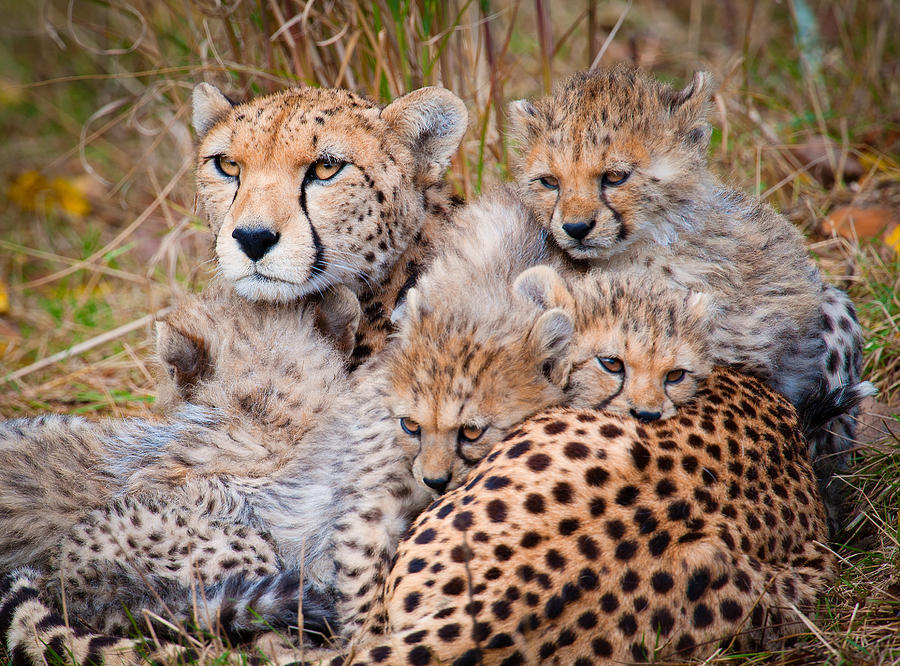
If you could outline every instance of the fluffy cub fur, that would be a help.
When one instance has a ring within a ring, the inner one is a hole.
[[[609,70],[577,74],[553,96],[535,102],[519,101],[511,105],[512,126],[522,152],[514,171],[526,197],[556,244],[571,256],[607,270],[637,267],[672,280],[684,287],[709,294],[721,312],[711,341],[717,359],[761,377],[797,405],[823,381],[829,390],[858,383],[861,336],[850,299],[834,288],[823,284],[798,231],[773,209],[722,185],[709,171],[706,157],[710,133],[706,114],[713,88],[710,75],[699,72],[684,90],[675,90],[634,69],[620,66]],[[850,437],[838,441],[823,431],[810,445],[824,480],[846,457],[837,454],[853,446]],[[851,421],[832,424],[852,437]],[[835,509],[835,493],[826,493],[826,501]],[[836,336],[838,321],[847,324]]]
[[[675,415],[678,408],[691,400],[712,369],[713,361],[710,351],[710,338],[715,311],[706,295],[682,289],[666,281],[651,279],[639,273],[593,271],[586,274],[569,276],[566,284],[558,273],[548,266],[539,266],[523,272],[513,285],[522,294],[547,307],[559,307],[573,315],[574,335],[567,354],[568,373],[566,378],[564,404],[580,408],[592,408],[632,416],[642,421],[666,419]]]
[[[425,88],[409,93],[383,108],[346,90],[307,88],[290,89],[235,105],[213,86],[203,83],[195,87],[193,123],[200,138],[197,162],[198,200],[215,234],[219,273],[248,299],[285,302],[343,283],[359,296],[365,313],[357,342],[356,363],[382,347],[389,329],[387,318],[396,301],[426,259],[453,206],[443,174],[467,127],[467,112],[461,101],[447,89]]]
[[[395,419],[399,444],[414,458],[413,473],[418,482],[439,493],[460,486],[469,471],[511,427],[542,408],[561,402],[567,369],[566,356],[573,330],[571,315],[559,307],[546,307],[513,291],[514,279],[522,270],[555,258],[535,220],[510,189],[501,189],[460,210],[442,245],[441,252],[394,315],[399,331],[385,353],[386,374],[389,379],[388,408]]]

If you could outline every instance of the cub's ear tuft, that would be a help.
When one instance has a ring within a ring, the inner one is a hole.
[[[543,373],[550,382],[560,387],[564,385],[568,375],[570,365],[568,351],[574,332],[574,326],[570,315],[560,308],[553,308],[544,313],[538,318],[529,334],[529,339],[537,361]]]
[[[327,338],[333,341],[338,351],[349,356],[355,347],[356,335],[362,316],[361,307],[357,298],[348,288],[342,285],[337,285],[321,296],[316,306],[316,328]]]
[[[468,125],[468,112],[462,100],[448,90],[438,87],[425,87],[409,93],[395,100],[381,111],[381,118],[394,128],[415,156],[419,173],[430,183],[438,181],[449,164],[452,157],[459,147]]]
[[[192,97],[192,124],[197,134],[201,138],[220,120],[226,116],[233,108],[233,103],[216,87],[208,83],[203,82],[196,85],[193,90]]]
[[[706,149],[711,135],[711,130],[707,120],[711,99],[716,87],[713,76],[709,72],[697,71],[690,82],[683,90],[670,92],[668,102],[669,110],[676,123],[678,132],[684,143]]]
[[[203,379],[211,374],[213,370],[207,341],[201,337],[193,335],[178,328],[168,321],[164,319],[156,323],[156,341],[157,355],[173,384],[175,391],[182,399],[187,400],[192,396],[197,384]]]
[[[535,104],[525,99],[521,99],[510,102],[508,109],[510,134],[519,145],[524,147],[531,143],[534,139],[544,128],[546,121],[544,114]]]
[[[543,309],[561,308],[569,312],[574,312],[574,300],[563,279],[555,269],[547,265],[540,265],[527,269],[518,275],[513,284],[513,290],[522,297],[534,303]]]

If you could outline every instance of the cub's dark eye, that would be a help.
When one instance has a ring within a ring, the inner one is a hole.
[[[557,178],[551,175],[546,175],[548,176],[543,176],[538,179],[541,184],[546,188],[552,190],[559,190],[559,182]]]
[[[671,371],[666,374],[665,380],[667,384],[676,384],[682,381],[686,375],[686,371],[682,369],[677,369]]]
[[[619,359],[615,357],[597,357],[598,362],[605,371],[614,374],[622,374],[624,371],[624,363]]]
[[[602,184],[605,186],[609,186],[613,187],[621,185],[630,177],[630,172],[622,170],[615,170],[604,173],[602,180]]]
[[[468,442],[473,442],[479,439],[483,435],[487,428],[485,427],[478,427],[468,424],[460,427],[459,432],[459,439]]]
[[[342,161],[336,161],[328,159],[322,159],[317,161],[313,165],[313,173],[316,179],[324,181],[329,180],[339,173],[346,163]]]
[[[231,178],[239,177],[241,169],[239,164],[235,161],[230,159],[223,155],[218,155],[214,157],[214,164],[218,171],[225,176]]]
[[[415,421],[411,419],[405,417],[400,419],[400,424],[403,431],[412,436],[418,436],[420,432],[421,428],[419,424]]]

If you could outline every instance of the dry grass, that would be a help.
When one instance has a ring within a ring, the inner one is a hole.
[[[208,79],[239,98],[297,84],[347,86],[382,101],[420,85],[441,84],[457,92],[469,106],[473,123],[449,174],[457,190],[471,198],[488,182],[505,178],[509,148],[502,140],[507,100],[545,93],[555,81],[594,62],[634,61],[673,81],[683,81],[697,68],[711,69],[722,83],[714,111],[713,166],[725,179],[760,194],[803,228],[823,269],[854,296],[867,331],[866,374],[881,388],[882,412],[896,416],[900,392],[900,255],[878,239],[855,242],[823,236],[820,225],[827,213],[845,204],[886,206],[900,220],[900,8],[893,2],[774,0],[747,2],[701,0],[557,3],[502,0],[379,0],[375,3],[291,0],[48,2],[5,7],[0,43],[0,125],[6,138],[0,172],[0,376],[8,377],[0,398],[0,415],[10,417],[48,410],[119,415],[146,413],[153,401],[153,385],[149,320],[178,290],[200,288],[210,275],[211,237],[193,211],[188,97],[192,83]],[[861,509],[840,552],[845,568],[804,646],[781,654],[747,655],[747,660],[900,662],[900,582],[897,575],[900,442],[887,436],[863,447],[863,460],[848,482],[859,491]],[[80,353],[53,361],[76,344]]]

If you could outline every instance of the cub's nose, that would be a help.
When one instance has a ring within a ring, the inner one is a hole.
[[[443,494],[446,489],[451,477],[448,475],[441,478],[423,478],[423,482],[428,486],[440,494]]]
[[[633,408],[630,410],[630,414],[635,418],[642,422],[648,423],[657,420],[661,419],[661,412],[640,411]]]
[[[263,257],[280,239],[280,233],[276,233],[266,229],[260,228],[244,228],[238,227],[232,232],[232,236],[238,243],[243,251],[251,260],[256,261]]]
[[[562,225],[562,229],[571,237],[577,240],[583,240],[595,226],[595,221],[591,220],[590,222],[581,222],[567,223]]]

